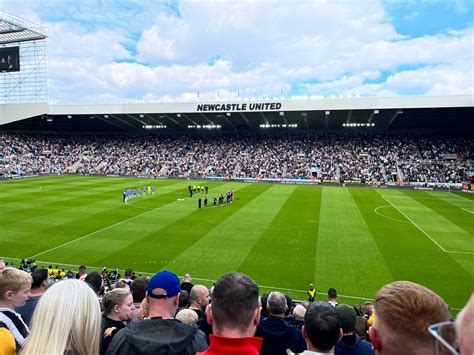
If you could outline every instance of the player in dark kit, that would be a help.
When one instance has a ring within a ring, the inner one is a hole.
[[[200,197],[198,200],[198,208],[201,209],[202,201],[202,200]]]
[[[206,208],[208,203],[208,199],[206,197],[204,200],[204,208]]]
[[[217,204],[217,199],[218,198],[214,197],[213,202],[213,206],[216,206]]]
[[[205,186],[205,194],[208,194],[208,186]]]

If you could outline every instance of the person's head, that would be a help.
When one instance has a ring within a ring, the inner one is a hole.
[[[286,304],[287,302],[287,308],[285,313],[285,317],[288,317],[290,314],[292,310],[293,305],[293,301],[292,299],[289,295],[285,294]]]
[[[55,284],[48,289],[40,299],[33,315],[31,323],[31,330],[21,355],[39,354],[63,354],[69,352],[77,354],[97,354],[99,349],[101,316],[100,306],[96,296],[93,291],[86,283],[75,280],[65,280]]]
[[[49,286],[49,275],[47,269],[38,269],[31,273],[32,278],[32,282],[31,286],[32,290],[41,289],[42,289],[46,290]]]
[[[102,298],[102,304],[104,311],[105,315],[109,318],[115,320],[128,322],[132,320],[133,315],[133,311],[135,308],[132,295],[128,289],[124,288],[116,288],[105,294]]]
[[[264,294],[260,296],[261,304],[261,315],[262,317],[266,317],[270,314],[268,314],[267,306],[268,294]]]
[[[223,336],[243,337],[248,336],[253,336],[260,319],[259,288],[251,278],[243,273],[233,272],[224,275],[217,281],[214,287],[212,302],[206,309],[206,313],[209,324],[212,324],[213,332],[218,335]]]
[[[192,308],[200,308],[203,312],[205,309],[210,301],[210,295],[209,291],[207,287],[203,285],[194,285],[191,290],[189,299]]]
[[[130,279],[133,275],[133,270],[131,268],[127,268],[129,269],[126,269],[124,275],[125,273],[125,278]]]
[[[133,281],[130,286],[130,291],[132,292],[133,300],[136,303],[140,303],[146,296],[146,292],[148,284],[148,282],[147,278],[143,277],[139,277]]]
[[[286,298],[284,294],[280,292],[276,291],[272,291],[269,295],[267,299],[267,310],[269,314],[270,315],[283,317],[288,308]]]
[[[79,266],[78,272],[79,276],[84,275],[82,274],[86,274],[86,266],[84,265],[80,265],[82,266]]]
[[[309,287],[310,290],[314,290],[314,285],[312,284],[310,284]]]
[[[342,330],[340,327],[340,320],[335,307],[325,302],[314,302],[309,305],[304,317],[304,324],[302,329],[302,333],[307,345],[308,350],[322,352],[328,352],[333,349],[338,340],[342,337]]]
[[[328,299],[332,301],[336,300],[337,296],[337,291],[333,288],[329,288],[328,291]]]
[[[155,317],[159,316],[165,319],[173,318],[176,313],[179,303],[180,285],[178,277],[170,271],[164,270],[155,274],[149,282],[147,288],[147,294],[146,299],[150,306],[150,317]]]
[[[181,308],[187,308],[189,305],[189,293],[185,290],[181,290],[181,292],[179,298],[179,303],[178,307]]]
[[[190,309],[181,309],[177,314],[175,318],[181,322],[187,324],[192,325],[196,324],[198,320],[198,316],[196,312]]]
[[[343,330],[343,334],[348,334],[353,332],[355,328],[357,315],[355,310],[353,307],[346,304],[338,304],[335,308],[338,315],[340,319],[341,325],[341,329]]]
[[[447,305],[440,296],[423,286],[407,281],[396,281],[381,288],[377,293],[375,299],[375,318],[373,326],[369,330],[369,335],[375,351],[380,354],[398,354],[402,352],[405,354],[432,353],[435,345],[434,338],[429,334],[428,326],[432,324],[447,321],[451,318]]]
[[[363,305],[364,306],[365,314],[369,316],[374,312],[374,307],[373,302],[369,301],[365,301]]]
[[[24,271],[13,268],[7,267],[0,271],[0,307],[10,308],[14,309],[14,308],[22,306],[27,302],[30,292],[32,281],[31,275]]]
[[[150,312],[150,308],[146,298],[141,302],[137,317],[140,320],[147,319],[149,316]]]
[[[186,273],[183,277],[183,282],[189,282],[189,284],[192,280],[192,279],[191,275],[187,273],[187,275]]]
[[[458,340],[459,348],[462,354],[473,354],[474,352],[474,293],[468,302],[458,315],[455,322],[456,333]]]
[[[295,306],[293,310],[293,315],[295,319],[299,321],[303,321],[306,312],[306,308],[303,305],[299,304]]]
[[[102,288],[103,280],[102,276],[97,272],[92,272],[88,274],[87,275],[84,280],[93,290],[98,296],[100,293]]]

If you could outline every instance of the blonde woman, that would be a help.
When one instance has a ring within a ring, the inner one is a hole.
[[[62,355],[66,354],[97,355],[99,348],[100,336],[99,332],[101,317],[100,306],[96,296],[93,291],[86,283],[75,280],[64,280],[53,285],[42,295],[35,310],[31,323],[31,331],[21,355],[34,355],[41,354]]]
[[[132,294],[127,288],[116,288],[104,295],[102,299],[102,304],[104,311],[104,316],[102,319],[100,354],[104,355],[115,334],[120,330],[125,327],[125,322],[130,322],[132,319],[135,306],[133,300]]]

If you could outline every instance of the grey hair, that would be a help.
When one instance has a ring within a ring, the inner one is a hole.
[[[267,301],[267,309],[270,314],[277,315],[283,314],[286,312],[287,308],[287,303],[285,295],[283,293],[276,291],[274,291],[269,294]]]

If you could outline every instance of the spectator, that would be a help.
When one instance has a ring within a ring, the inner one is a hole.
[[[150,308],[150,319],[130,323],[128,326],[117,333],[108,348],[107,354],[144,354],[165,352],[170,355],[179,353],[192,354],[196,351],[201,351],[205,349],[196,347],[196,329],[190,325],[184,324],[174,319],[178,305],[179,300],[180,284],[178,277],[173,273],[169,271],[161,271],[154,275],[148,285],[146,298]]]
[[[262,348],[260,354],[265,355],[271,355],[286,354],[287,348],[294,352],[303,352],[306,348],[305,342],[298,328],[285,319],[285,313],[288,308],[285,295],[279,292],[271,292],[268,297],[267,304],[267,309],[270,315],[266,318],[262,318],[257,328],[256,336],[263,338]]]
[[[103,280],[101,275],[97,272],[88,273],[84,280],[93,290],[96,294],[98,296],[102,293],[103,289],[102,284],[103,286]]]
[[[3,324],[2,327],[6,326],[15,339],[16,347],[16,351],[19,352],[28,337],[29,329],[23,320],[20,314],[15,311],[15,309],[22,306],[27,302],[32,282],[32,277],[27,272],[12,268],[7,267],[0,271],[0,320]],[[7,345],[7,343],[3,344],[0,343],[0,349],[3,350],[2,347]]]
[[[301,329],[304,323],[304,317],[306,312],[306,308],[302,305],[296,305],[293,310],[294,323],[297,327]]]
[[[116,288],[109,292],[105,293],[102,299],[102,306],[104,310],[104,315],[102,319],[100,353],[101,355],[105,354],[109,345],[116,333],[125,327],[125,322],[130,322],[133,317],[133,312],[135,308],[132,295],[128,289],[122,288]]]
[[[184,309],[189,307],[189,293],[185,290],[181,290],[180,296],[179,299],[179,304],[178,308],[179,310]]]
[[[133,312],[133,320],[137,320],[141,303],[146,297],[146,292],[148,284],[148,282],[147,278],[143,277],[139,277],[132,281],[132,282],[130,286],[130,290],[132,294],[133,298],[134,306],[135,306]]]
[[[197,328],[196,332],[196,341],[197,347],[202,348],[207,348],[208,342],[206,335],[202,330],[197,327],[198,317],[197,313],[190,309],[182,309],[176,314],[176,319],[185,324],[187,324]]]
[[[343,336],[336,344],[335,353],[337,355],[373,355],[372,345],[368,342],[363,340],[357,335],[354,332],[356,324],[356,312],[353,307],[346,304],[338,304],[335,308],[340,319]]]
[[[310,304],[305,316],[302,332],[308,349],[301,354],[307,355],[314,354],[334,354],[335,345],[342,335],[342,330],[340,327],[340,321],[335,308],[327,303],[323,302],[314,302]]]
[[[77,280],[64,280],[53,285],[44,293],[39,302],[32,319],[32,329],[21,355],[37,354],[97,354],[99,350],[100,335],[99,330],[101,317],[99,304],[93,291],[85,284]]]
[[[261,313],[261,317],[267,317],[269,316],[268,312],[267,307],[268,294],[264,294],[260,296],[261,302],[261,308],[262,306]]]
[[[82,275],[87,275],[86,265],[85,267],[85,265],[81,265],[80,267],[79,265],[78,273],[76,273],[75,277],[76,279],[80,279],[82,277],[86,277]]]
[[[210,346],[206,351],[200,354],[207,355],[258,355],[263,340],[254,336],[260,318],[259,291],[258,287],[252,279],[243,273],[231,272],[221,277],[214,286],[212,303],[207,307],[206,311],[209,321],[212,325],[213,333],[210,337]]]
[[[189,308],[197,313],[199,319],[205,318],[205,310],[210,300],[210,295],[209,291],[207,287],[203,285],[194,285],[191,291],[189,301],[190,299],[190,304]]]
[[[212,332],[212,327],[208,322],[206,316],[205,311],[210,301],[210,295],[209,291],[207,287],[203,285],[194,285],[191,290],[190,297],[189,296],[190,304],[189,309],[190,309],[196,312],[198,316],[198,327],[206,334],[207,340]]]
[[[474,354],[474,295],[471,295],[470,299],[468,302],[458,315],[455,324],[457,337],[461,354]]]
[[[193,284],[191,283],[192,279],[190,274],[185,274],[183,278],[183,281],[180,286],[182,291],[184,290],[188,292],[188,294],[190,294],[192,287],[193,289]]]
[[[17,309],[17,312],[20,314],[27,325],[30,326],[30,321],[32,317],[34,311],[40,298],[43,294],[48,288],[50,279],[47,269],[38,269],[31,273],[32,279],[32,283],[29,297],[25,305]]]
[[[376,354],[434,354],[435,343],[428,331],[428,326],[435,323],[448,321],[450,317],[448,306],[436,293],[420,285],[407,281],[396,281],[383,287],[376,293],[375,308],[376,317],[373,325],[369,330],[370,339]]]
[[[141,302],[138,315],[138,320],[149,319],[149,315],[150,311],[149,305],[146,299],[146,298]]]
[[[328,288],[328,303],[335,307],[338,304],[337,299],[337,292],[334,288],[330,288],[329,290]]]

